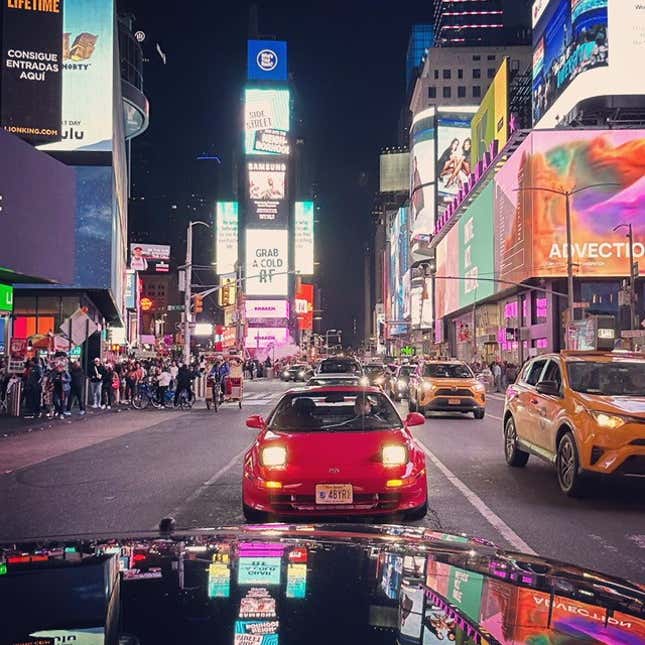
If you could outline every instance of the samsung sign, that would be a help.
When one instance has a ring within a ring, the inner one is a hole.
[[[247,76],[249,80],[260,80],[283,81],[287,80],[287,43],[283,41],[257,40],[248,40],[248,46],[247,69]]]

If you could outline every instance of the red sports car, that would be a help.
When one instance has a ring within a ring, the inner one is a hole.
[[[427,511],[427,491],[425,457],[408,428],[426,422],[420,413],[410,413],[404,422],[390,401],[377,387],[329,386],[287,391],[266,420],[256,415],[247,419],[247,426],[260,431],[256,441],[245,455],[243,475],[243,512],[247,521],[260,522],[270,517],[317,516],[388,516],[402,514],[409,519],[423,518]]]

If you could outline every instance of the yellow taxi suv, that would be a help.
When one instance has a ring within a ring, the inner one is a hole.
[[[527,362],[520,372],[517,381],[507,389],[504,416],[504,446],[506,462],[513,467],[525,467],[530,454],[554,464],[558,483],[563,493],[571,497],[583,495],[590,475],[608,475],[645,478],[645,355],[624,352],[596,352],[565,352],[537,357]]]
[[[409,392],[409,411],[417,411],[424,414],[428,412],[448,412],[473,413],[475,419],[483,419],[485,415],[486,397],[485,386],[478,381],[467,364],[456,360],[444,360],[440,361],[429,361],[419,365],[410,377]]]

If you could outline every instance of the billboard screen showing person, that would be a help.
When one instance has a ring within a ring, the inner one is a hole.
[[[413,120],[410,132],[410,166],[409,170],[410,186],[410,225],[411,239],[429,241],[430,235],[434,231],[435,213],[435,172],[436,150],[436,112],[433,107],[418,113]]]
[[[613,231],[614,226],[631,223],[633,227],[635,262],[645,255],[645,181],[642,171],[642,160],[645,156],[645,130],[629,130],[559,130],[534,132],[527,138],[499,172],[495,178],[496,254],[496,271],[501,279],[520,282],[529,277],[563,277],[567,273],[566,208],[565,197],[539,188],[561,191],[563,187],[574,187],[578,192],[570,197],[572,244],[572,256],[577,276],[629,276],[629,246],[624,230]]]
[[[170,246],[144,243],[130,243],[130,250],[131,257],[130,268],[134,271],[158,270],[160,265],[167,267],[167,262],[170,258]]]
[[[247,88],[245,92],[245,153],[251,155],[289,155],[289,150],[288,136],[290,127],[290,94],[288,89],[269,89]]]
[[[287,164],[280,161],[249,161],[247,165],[248,183],[248,192],[249,200],[247,214],[247,224],[252,227],[262,227],[285,228],[288,224],[287,184],[286,180],[287,172]]]

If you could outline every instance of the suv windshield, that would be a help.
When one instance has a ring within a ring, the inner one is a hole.
[[[573,390],[583,393],[607,396],[645,396],[645,362],[600,362],[583,361],[568,363],[567,367],[569,375],[570,386]]]
[[[284,430],[313,431],[325,431],[378,430],[402,427],[401,419],[394,408],[384,395],[376,393],[365,394],[353,392],[328,391],[319,393],[298,393],[284,397],[269,421],[269,429],[276,431]]]
[[[369,365],[365,367],[365,372],[368,376],[379,375],[377,374],[382,374],[385,370],[384,366],[378,365]]]
[[[355,374],[360,372],[360,366],[355,361],[347,360],[336,360],[332,359],[323,361],[320,366],[320,373],[326,374],[335,373],[350,373]]]
[[[473,374],[468,366],[462,364],[444,363],[434,363],[430,364],[426,364],[423,369],[423,376],[425,377],[458,379],[467,378],[473,378]]]

